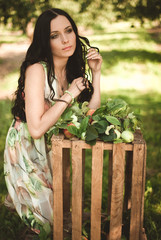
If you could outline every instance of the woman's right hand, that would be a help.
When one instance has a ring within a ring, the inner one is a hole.
[[[70,91],[71,93],[72,94],[74,98],[78,97],[79,95],[86,87],[85,81],[86,81],[83,77],[79,77],[79,78],[74,79],[71,84],[69,88],[68,89],[69,93]]]

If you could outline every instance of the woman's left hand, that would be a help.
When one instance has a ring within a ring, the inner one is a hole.
[[[93,73],[96,72],[100,71],[101,69],[102,61],[102,57],[99,53],[95,48],[90,48],[88,51],[87,55],[86,55],[88,62],[89,67]]]

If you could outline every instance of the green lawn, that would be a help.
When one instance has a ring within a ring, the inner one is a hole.
[[[156,51],[157,47],[156,43],[157,41],[150,36],[147,31],[141,28],[130,28],[129,25],[124,23],[122,26],[119,24],[107,26],[107,29],[101,32],[97,31],[92,35],[88,36],[93,46],[98,46],[103,57],[103,63],[101,89],[102,91],[101,98],[103,104],[109,97],[114,98],[118,97],[122,98],[128,102],[132,110],[138,114],[142,121],[142,131],[147,144],[147,171],[146,180],[145,203],[145,218],[144,225],[148,239],[157,240],[161,240],[161,228],[160,224],[161,220],[161,137],[160,131],[161,127],[161,81],[160,76],[161,70],[161,53]],[[2,204],[6,193],[6,189],[3,174],[3,153],[6,133],[11,121],[10,107],[12,103],[8,100],[1,100],[0,103],[0,190],[1,188],[0,197],[0,240],[23,239],[23,235],[26,228],[21,222],[18,216],[14,213],[9,212]],[[90,196],[89,186],[90,182],[90,157],[88,157],[87,164],[86,179],[87,183],[86,190],[86,195],[88,199]],[[103,206],[105,209],[106,197],[105,190],[103,196]],[[106,187],[106,183],[104,180],[104,190]],[[106,159],[105,164],[108,164],[108,159]]]

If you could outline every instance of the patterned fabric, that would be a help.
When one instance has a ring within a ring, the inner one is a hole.
[[[47,232],[50,232],[50,229],[53,222],[53,199],[52,176],[51,166],[50,162],[51,158],[51,151],[45,140],[45,136],[43,136],[39,139],[33,139],[30,135],[28,129],[27,124],[18,120],[13,120],[8,132],[6,140],[6,144],[4,154],[4,169],[5,177],[7,188],[17,212],[24,222],[33,230],[38,233],[40,233],[42,229]],[[45,87],[45,91],[44,93],[45,99],[50,100],[50,91],[47,80],[47,74],[46,74]],[[41,64],[44,66],[45,72],[46,72],[46,67],[44,63]],[[53,85],[54,89],[56,94],[56,85]],[[54,84],[57,81],[53,81]]]

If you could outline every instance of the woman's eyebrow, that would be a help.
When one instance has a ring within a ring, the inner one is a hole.
[[[70,25],[66,27],[63,29],[65,30],[71,27],[71,25]],[[49,34],[54,33],[58,33],[60,31],[53,31]]]

